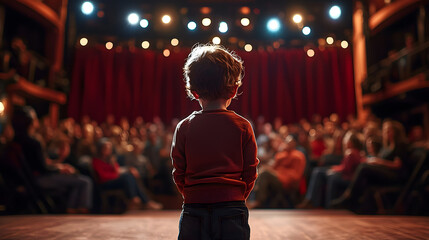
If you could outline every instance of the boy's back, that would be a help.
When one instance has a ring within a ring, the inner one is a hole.
[[[232,111],[218,109],[220,110],[202,111],[194,112],[179,124],[174,140],[172,151],[173,162],[175,169],[173,173],[175,181],[179,190],[184,196],[185,203],[210,203],[232,201],[244,201],[252,189],[254,181],[256,178],[256,144],[250,123],[245,119]]]

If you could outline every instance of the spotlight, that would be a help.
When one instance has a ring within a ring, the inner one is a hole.
[[[221,43],[221,39],[218,37],[214,37],[212,40],[213,44],[220,44]]]
[[[167,24],[171,22],[171,17],[168,15],[164,15],[162,18],[162,22],[165,24]]]
[[[177,46],[179,44],[179,40],[177,38],[173,38],[171,41],[171,45],[173,46]]]
[[[3,102],[0,101],[0,115],[2,115],[4,113],[5,107],[3,103]]]
[[[252,51],[253,48],[251,44],[246,44],[244,47],[245,51],[249,52]]]
[[[347,41],[343,40],[341,43],[341,47],[345,49],[346,48],[347,48],[349,44],[348,43]]]
[[[131,13],[130,15],[129,13],[127,20],[128,18],[128,22],[132,25],[134,25],[138,23],[139,21],[139,15],[135,13]]]
[[[315,51],[312,49],[308,49],[307,52],[308,57],[313,57],[315,55]]]
[[[280,30],[280,22],[277,18],[274,18],[270,19],[267,23],[267,29],[272,32],[276,32]]]
[[[219,27],[219,32],[224,33],[226,33],[228,30],[228,26],[226,22],[220,22]]]
[[[165,49],[163,52],[163,54],[165,57],[169,57],[170,55],[170,50],[169,49]]]
[[[147,19],[144,19],[140,20],[140,26],[143,28],[147,28],[149,24],[149,21]]]
[[[338,19],[341,15],[341,8],[339,6],[335,5],[331,7],[329,11],[329,14],[331,18],[335,20]]]
[[[298,24],[299,23],[301,23],[303,18],[302,17],[300,14],[295,14],[292,19],[294,22]]]
[[[105,45],[106,49],[111,50],[113,47],[113,43],[111,42],[107,42]]]
[[[86,38],[81,38],[80,41],[81,46],[86,46],[88,43],[88,39]]]
[[[151,44],[147,41],[143,41],[141,45],[143,49],[148,49],[150,45]]]
[[[250,23],[250,22],[249,18],[242,18],[241,21],[242,26],[246,26],[245,27],[249,25]]]
[[[196,24],[194,21],[190,21],[187,26],[189,30],[195,30],[197,25]]]
[[[309,35],[311,32],[311,28],[307,26],[306,26],[302,29],[302,33],[305,35]]]
[[[334,43],[334,39],[331,37],[327,37],[326,40],[327,44],[329,44],[330,45]]]
[[[204,18],[202,21],[202,25],[208,27],[206,26],[210,26],[211,22],[211,19],[209,18]]]
[[[83,12],[86,15],[88,15],[92,13],[94,9],[94,5],[91,2],[87,1],[83,3],[81,7],[82,14]]]

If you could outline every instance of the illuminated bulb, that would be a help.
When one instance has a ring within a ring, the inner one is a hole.
[[[307,26],[306,26],[302,29],[302,33],[305,35],[309,35],[311,32],[311,28]]]
[[[187,26],[189,30],[195,30],[197,25],[196,24],[194,21],[190,21]]]
[[[336,19],[338,19],[341,15],[341,11],[340,7],[339,7],[335,5],[331,7],[329,11],[329,14],[331,18],[335,20]]]
[[[171,17],[168,15],[164,15],[162,18],[162,22],[165,24],[167,24],[171,22]]]
[[[250,22],[249,18],[242,18],[241,21],[242,26],[246,26],[245,27],[249,25],[250,23]]]
[[[252,51],[253,48],[251,44],[246,44],[244,47],[245,51],[249,52]]]
[[[327,36],[326,41],[328,44],[333,44],[334,40],[332,37],[328,37]]]
[[[218,37],[214,37],[212,40],[213,44],[220,44],[221,43],[221,39]]]
[[[113,43],[111,42],[107,42],[105,45],[106,49],[111,50],[113,47]]]
[[[145,49],[149,48],[150,44],[148,41],[143,41],[141,45],[143,49]]]
[[[163,54],[165,57],[169,57],[170,55],[170,50],[169,49],[165,49],[163,52]]]
[[[5,109],[3,102],[0,102],[0,114],[4,114],[3,113]]]
[[[267,27],[269,31],[273,32],[277,32],[280,28],[280,21],[278,19],[274,18],[270,19],[267,23]]]
[[[179,40],[175,38],[174,37],[171,41],[171,45],[173,46],[177,46],[179,44]]]
[[[302,22],[302,16],[299,14],[295,14],[292,19],[295,23],[299,23]]]
[[[315,55],[315,51],[312,49],[308,49],[307,52],[308,57],[313,57]]]
[[[140,20],[140,26],[143,28],[147,28],[149,24],[149,23],[147,19],[144,19]]]
[[[346,48],[347,48],[349,44],[348,43],[347,41],[343,40],[341,43],[341,47],[345,49]]]
[[[82,14],[83,13],[87,15],[91,14],[92,13],[94,9],[94,5],[91,2],[87,1],[83,3],[81,7]]]
[[[210,26],[211,22],[210,18],[204,18],[202,21],[202,25],[208,27],[206,26]]]
[[[228,26],[226,22],[220,22],[219,27],[219,32],[224,33],[226,33],[228,30]]]
[[[88,43],[88,39],[86,38],[81,38],[80,41],[81,46],[86,46]]]
[[[128,18],[128,22],[132,25],[134,25],[138,23],[139,21],[139,16],[135,13],[131,13],[130,15],[129,13],[127,20]]]

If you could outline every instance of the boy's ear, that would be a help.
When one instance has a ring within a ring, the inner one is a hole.
[[[194,91],[191,91],[191,92],[195,99],[199,99],[199,95]]]
[[[235,86],[234,90],[231,96],[229,97],[232,98],[237,95],[238,87],[240,86]]]

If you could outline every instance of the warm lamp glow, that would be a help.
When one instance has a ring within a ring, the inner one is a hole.
[[[169,49],[165,49],[163,52],[163,54],[165,57],[169,57],[170,55],[170,50]]]
[[[113,47],[113,43],[111,42],[107,42],[105,45],[106,49],[111,50]]]
[[[302,17],[300,14],[295,14],[292,19],[295,23],[301,23],[303,18]]]
[[[343,40],[341,43],[341,47],[345,49],[346,48],[347,48],[349,44],[348,43],[347,41]]]
[[[162,22],[165,24],[167,24],[171,22],[171,17],[168,15],[164,15],[162,18]]]
[[[329,44],[330,45],[334,43],[334,39],[331,37],[327,37],[326,40],[327,44]]]
[[[86,38],[81,38],[80,41],[81,46],[86,46],[88,43],[88,39]]]
[[[312,49],[308,49],[307,52],[308,57],[313,57],[315,55],[315,51]]]
[[[145,49],[149,48],[150,44],[148,41],[143,41],[141,45],[143,49]]]
[[[147,28],[149,24],[149,23],[147,19],[144,19],[140,20],[140,26],[143,28]]]
[[[139,22],[139,18],[138,14],[134,13],[130,13],[132,14],[129,14],[127,20],[128,18],[128,22],[132,25],[134,25],[138,23]]]
[[[177,38],[173,38],[171,41],[171,45],[173,46],[177,46],[179,44],[179,40]]]
[[[253,48],[251,44],[246,44],[244,47],[245,51],[249,52],[252,51]]]
[[[206,26],[210,26],[211,22],[211,19],[209,18],[204,18],[202,21],[202,25],[208,27]]]
[[[250,23],[250,22],[249,18],[242,18],[240,22],[241,22],[242,26],[246,26],[245,27],[249,25]]]
[[[213,44],[220,44],[221,43],[221,39],[218,37],[214,37],[212,40]]]

